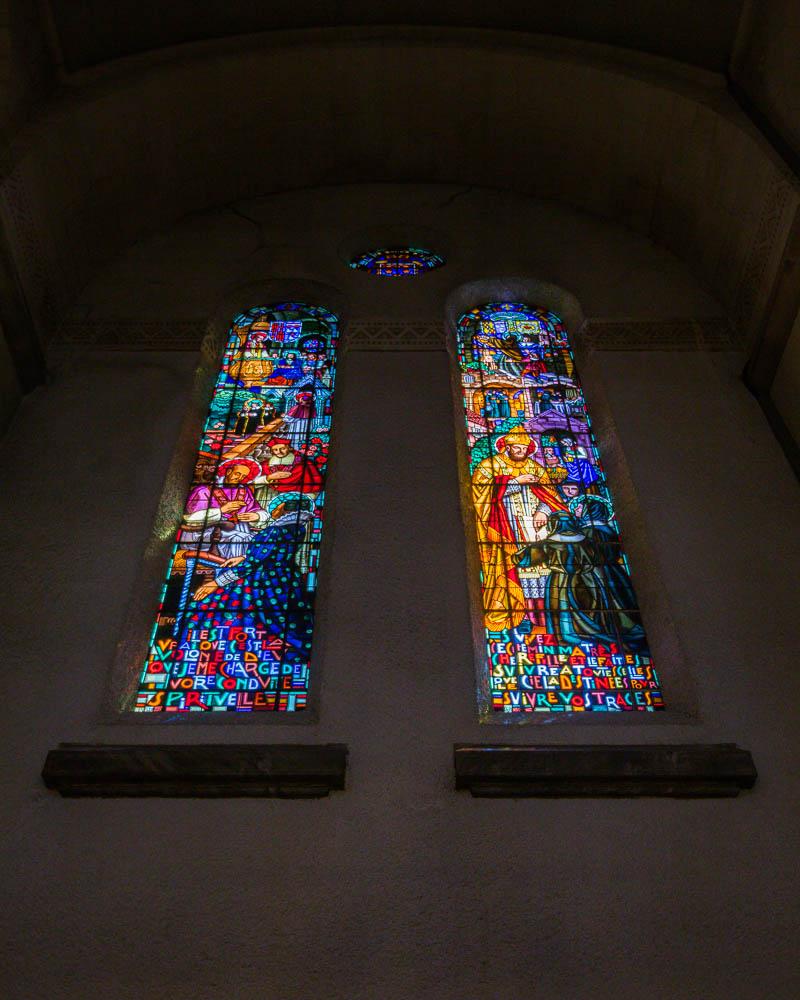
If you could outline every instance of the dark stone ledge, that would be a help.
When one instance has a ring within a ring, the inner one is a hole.
[[[330,791],[344,789],[347,753],[345,744],[298,745],[292,744],[186,745],[109,745],[61,744],[48,753],[42,774],[45,784],[67,797],[261,797],[306,798],[327,796]]]
[[[653,796],[688,797],[733,797],[754,784],[757,774],[750,752],[732,744],[701,745],[691,744],[663,745],[484,745],[456,744],[454,748],[456,789],[469,789],[474,797],[626,797]]]

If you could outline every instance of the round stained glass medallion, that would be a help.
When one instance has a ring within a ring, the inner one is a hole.
[[[430,250],[419,248],[399,247],[377,249],[360,255],[351,261],[351,267],[379,276],[388,277],[399,277],[414,276],[444,266],[444,258]]]

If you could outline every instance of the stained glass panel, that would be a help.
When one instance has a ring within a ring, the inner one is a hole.
[[[135,707],[135,711],[297,712],[307,707],[314,613],[338,332],[336,316],[325,310],[295,302],[250,310],[234,319],[199,447],[194,474],[155,619]]]
[[[518,303],[492,303],[464,314],[457,327],[458,361],[467,437],[472,521],[476,532],[481,585],[484,646],[481,686],[494,713],[654,711],[664,707],[616,518],[565,329],[557,315]]]
[[[382,277],[404,277],[413,276],[444,266],[444,260],[441,256],[429,250],[418,248],[382,248],[365,253],[355,258],[351,263],[351,267]]]

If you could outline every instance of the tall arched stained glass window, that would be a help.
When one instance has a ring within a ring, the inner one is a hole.
[[[492,303],[465,313],[457,327],[458,362],[466,429],[469,481],[467,517],[477,545],[481,599],[481,701],[489,713],[653,711],[664,707],[607,485],[564,326],[556,315],[519,303]]]
[[[142,712],[295,712],[306,708],[314,621],[313,604],[317,578],[338,332],[336,316],[326,310],[296,302],[248,310],[233,321],[199,448],[195,469],[154,624],[134,710]]]

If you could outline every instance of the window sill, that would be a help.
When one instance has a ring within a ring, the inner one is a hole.
[[[455,744],[455,789],[467,789],[476,797],[734,797],[755,783],[757,773],[750,753],[732,744],[701,745],[693,744],[661,745],[529,745]]]
[[[252,797],[313,798],[327,796],[331,790],[344,790],[347,752],[345,744],[302,745],[298,744],[106,745],[62,744],[48,753],[42,774],[45,784],[66,797]]]

